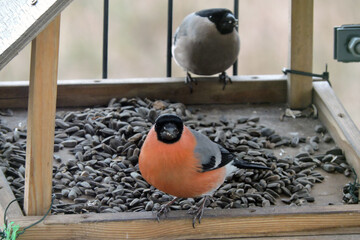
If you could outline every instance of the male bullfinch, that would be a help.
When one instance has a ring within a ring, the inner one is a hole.
[[[173,39],[172,52],[175,62],[187,72],[185,82],[188,83],[191,89],[191,82],[194,81],[189,72],[199,75],[212,75],[220,73],[219,78],[224,83],[223,90],[227,82],[232,80],[224,73],[228,68],[232,66],[236,60],[240,49],[240,39],[236,27],[238,22],[230,10],[222,8],[216,8],[212,9],[207,9],[192,13],[185,17],[182,23],[177,29]]]
[[[204,201],[194,215],[193,222],[193,227],[196,219],[201,220],[207,196],[211,196],[216,189],[224,182],[226,176],[238,168],[270,169],[264,165],[252,163],[237,159],[236,156],[221,146],[213,142],[206,136],[183,125],[183,122],[177,115],[166,114],[158,117],[154,125],[149,132],[143,144],[139,157],[139,169],[144,179],[149,183],[158,189],[168,194],[175,196],[174,200],[163,206],[157,214],[158,220],[161,215],[169,210],[169,206],[179,198],[192,198],[201,196],[205,196]]]

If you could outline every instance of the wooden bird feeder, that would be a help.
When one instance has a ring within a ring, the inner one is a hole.
[[[213,78],[201,78],[192,95],[182,78],[130,79],[108,80],[107,79],[62,81],[57,79],[60,17],[60,13],[72,0],[57,0],[37,1],[18,0],[0,4],[0,29],[6,29],[0,39],[0,70],[23,48],[32,40],[30,82],[0,82],[0,108],[27,108],[28,116],[27,135],[26,170],[24,207],[23,212],[17,203],[12,204],[8,212],[8,218],[21,226],[27,226],[41,218],[51,204],[52,182],[52,168],[55,112],[57,107],[91,106],[105,104],[112,98],[120,96],[129,98],[136,97],[155,99],[168,99],[186,104],[275,103],[287,103],[292,108],[304,108],[313,103],[317,108],[319,119],[329,131],[337,145],[344,150],[347,159],[360,177],[360,133],[327,82],[322,80],[314,82],[312,77],[291,74],[287,76],[281,75],[233,76],[233,84],[224,91]],[[97,239],[136,238],[140,239],[153,238],[190,238],[203,239],[218,238],[315,236],[318,240],[323,235],[353,235],[360,234],[360,206],[356,204],[335,206],[310,206],[298,208],[266,207],[253,212],[247,209],[214,210],[205,212],[205,220],[193,230],[191,221],[184,211],[173,211],[168,218],[158,223],[151,212],[127,213],[114,214],[110,213],[67,215],[50,215],[42,222],[27,230],[19,239]],[[289,68],[308,72],[312,72],[313,41],[313,0],[291,0],[290,55]],[[0,170],[0,216],[3,216],[5,208],[14,196],[4,176]]]

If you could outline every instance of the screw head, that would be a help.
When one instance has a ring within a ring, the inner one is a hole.
[[[33,5],[37,5],[35,4],[39,1],[37,0],[28,0],[28,2],[27,0],[28,4]]]

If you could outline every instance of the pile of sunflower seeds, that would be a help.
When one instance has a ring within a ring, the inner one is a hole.
[[[210,208],[243,208],[255,206],[271,206],[280,200],[288,205],[302,205],[315,200],[311,193],[313,185],[321,182],[325,179],[317,169],[321,168],[328,172],[337,172],[350,176],[352,172],[341,150],[335,147],[320,154],[319,142],[332,142],[331,138],[322,125],[315,126],[314,136],[308,138],[280,136],[273,128],[260,124],[260,117],[239,117],[229,120],[223,117],[216,121],[210,121],[204,116],[186,108],[184,104],[165,101],[135,98],[131,99],[111,99],[107,107],[90,108],[80,111],[58,112],[55,121],[53,188],[55,199],[52,210],[52,214],[62,214],[97,212],[150,211],[159,209],[162,204],[173,198],[151,186],[142,178],[138,168],[138,156],[147,133],[160,114],[173,113],[181,117],[186,125],[199,131],[236,154],[239,159],[255,162],[268,166],[272,170],[239,170],[228,177],[223,185],[217,190],[208,206]],[[24,188],[26,139],[26,130],[11,129],[0,124],[0,165],[16,197],[23,197]],[[283,147],[301,147],[305,150],[294,156],[276,157],[273,150]],[[179,200],[171,209],[189,209],[195,204],[199,202],[200,198]],[[58,152],[66,152],[70,157],[64,160]]]

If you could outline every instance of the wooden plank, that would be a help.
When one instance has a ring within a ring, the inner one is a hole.
[[[320,121],[324,124],[332,136],[338,146],[343,149],[345,155],[347,160],[355,170],[360,177],[360,132],[340,102],[332,89],[327,82],[323,81],[323,82],[313,82],[314,90],[314,103],[317,107]]]
[[[256,238],[256,240],[335,240],[333,239],[340,240],[351,240],[360,239],[360,235],[358,234],[337,234],[336,236],[332,235],[318,235],[314,236],[310,235],[296,236],[280,236],[272,237],[274,236]],[[255,239],[250,237],[248,238],[241,238],[241,240],[253,240]],[[227,238],[225,239],[221,239],[224,240],[234,240],[234,238]]]
[[[59,1],[55,0],[37,1],[36,4],[31,4],[32,1],[26,0],[9,0],[5,1],[0,1],[0,70],[14,57],[44,29],[63,9],[69,5],[72,0],[63,0]]]
[[[27,215],[43,215],[50,206],[51,202],[52,184],[52,172],[53,152],[54,134],[55,124],[54,124],[56,105],[57,81],[58,58],[60,23],[60,15],[58,15],[53,22],[48,25],[46,29],[39,34],[32,43],[29,96],[28,113],[27,141],[24,203],[24,210]]]
[[[290,64],[289,62],[290,69],[308,72],[312,72],[313,44],[313,0],[291,0],[291,13],[290,36]],[[290,107],[296,109],[308,107],[311,103],[312,99],[312,77],[293,74],[288,74],[288,103]]]
[[[184,83],[184,78],[158,78],[136,79],[76,80],[70,80],[58,81],[58,90],[57,107],[91,106],[107,104],[111,98],[132,97],[145,97],[153,99],[169,99],[173,101],[180,101],[186,104],[236,103],[281,103],[286,102],[286,76],[282,75],[261,75],[257,76],[241,76],[233,77],[233,84],[229,84],[224,91],[222,85],[217,78],[198,78],[198,85],[194,85],[194,90],[191,95],[189,89]],[[0,82],[0,107],[25,107],[27,100],[28,82]]]
[[[4,224],[3,219],[5,218],[3,218],[5,211],[6,208],[11,201],[15,199],[15,197],[4,175],[2,171],[0,171],[0,217],[1,215],[0,222],[1,227]],[[19,205],[17,201],[12,203],[8,209],[7,214],[7,218],[10,219],[17,217],[23,216],[23,214]]]
[[[190,238],[203,239],[241,237],[284,236],[311,235],[350,234],[360,234],[360,209],[358,205],[343,205],[345,206],[301,207],[277,207],[245,209],[207,210],[201,224],[192,229],[191,218],[185,211],[170,212],[168,218],[157,222],[151,212],[135,213],[101,214],[67,215],[58,215],[48,216],[45,221],[29,229],[19,239],[125,239],[186,239]],[[13,220],[21,226],[26,226],[38,220],[39,216],[21,217]]]

